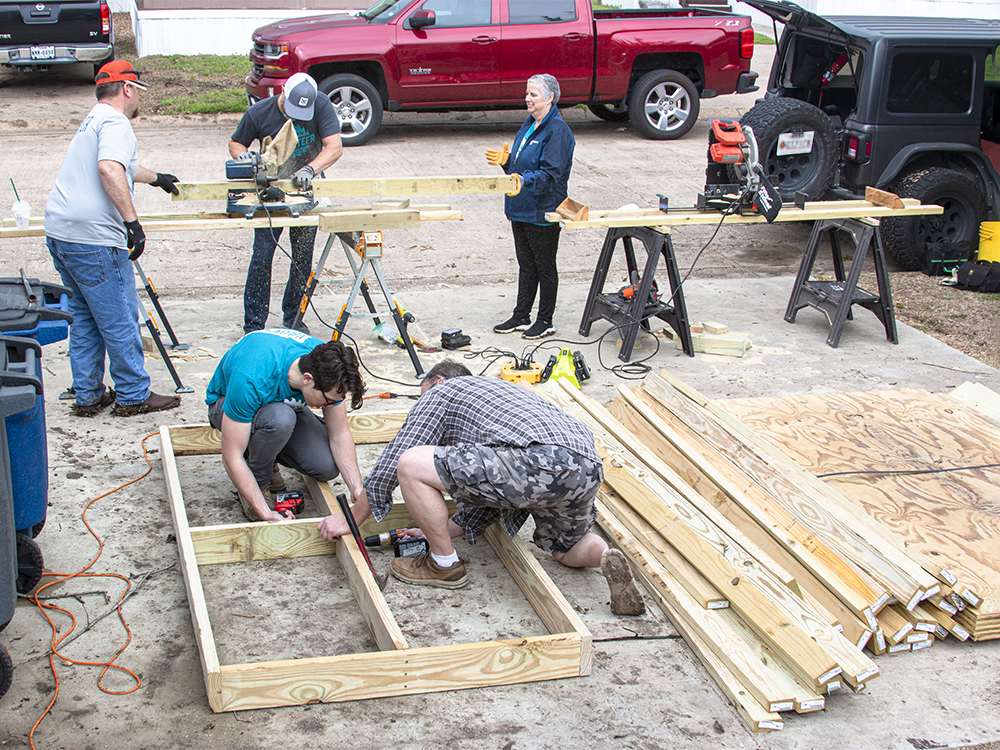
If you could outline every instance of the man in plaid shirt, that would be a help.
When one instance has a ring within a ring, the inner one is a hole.
[[[471,545],[498,518],[509,537],[515,536],[530,514],[535,520],[534,543],[568,567],[602,567],[612,589],[612,609],[618,614],[640,614],[645,608],[623,555],[590,530],[596,518],[593,501],[603,477],[602,463],[595,450],[593,435],[584,425],[522,386],[494,378],[474,376],[461,364],[447,360],[433,367],[422,382],[421,395],[394,439],[386,447],[365,482],[367,508],[354,507],[353,514],[359,521],[371,514],[381,521],[393,506],[392,493],[399,484],[405,503],[431,549],[426,555],[392,560],[392,575],[407,583],[455,589],[468,585],[466,563],[458,557],[451,539],[464,534]],[[334,523],[331,516],[319,524],[322,536],[331,539]],[[447,492],[460,509],[450,520],[443,492]]]

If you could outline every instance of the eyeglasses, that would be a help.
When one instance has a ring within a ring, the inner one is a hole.
[[[344,402],[344,398],[332,401],[324,394],[323,394],[325,406],[329,406],[334,407],[339,405]]]

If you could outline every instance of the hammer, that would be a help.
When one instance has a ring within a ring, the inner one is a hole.
[[[347,500],[346,494],[340,493],[336,498],[343,514],[346,520],[352,535],[358,546],[380,590],[384,590],[387,582],[387,576],[377,574],[368,554],[358,528],[354,519]]]

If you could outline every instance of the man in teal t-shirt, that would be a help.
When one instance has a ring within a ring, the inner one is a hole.
[[[268,329],[247,334],[224,355],[208,387],[206,396],[210,423],[222,433],[221,453],[224,465],[238,492],[243,510],[250,520],[278,521],[286,518],[272,510],[270,490],[284,489],[284,481],[278,469],[279,463],[323,482],[341,475],[351,494],[356,516],[364,519],[369,512],[344,400],[350,392],[352,409],[361,408],[365,389],[355,353],[339,341],[327,342],[300,332],[283,329]],[[322,419],[308,408],[322,409]],[[349,532],[345,521],[342,534]]]

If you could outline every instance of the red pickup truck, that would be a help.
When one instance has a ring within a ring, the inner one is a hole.
[[[385,110],[418,112],[523,108],[526,79],[536,73],[552,73],[561,86],[560,107],[583,103],[604,120],[631,121],[640,134],[653,139],[675,139],[687,133],[698,117],[700,97],[755,91],[757,74],[749,70],[755,40],[750,17],[709,9],[592,9],[591,0],[382,0],[357,16],[327,15],[281,21],[255,30],[246,86],[250,103],[279,92],[286,78],[299,71],[311,73],[339,111],[344,145],[362,145],[376,134]]]

